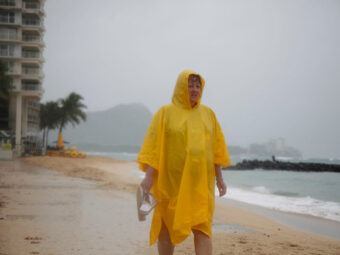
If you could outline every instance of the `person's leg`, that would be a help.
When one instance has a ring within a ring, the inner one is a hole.
[[[195,251],[196,255],[212,255],[212,242],[210,237],[202,232],[198,230],[192,230],[194,237]]]
[[[173,255],[174,250],[174,246],[171,241],[168,230],[163,221],[162,220],[162,225],[158,240],[158,251],[159,255]]]

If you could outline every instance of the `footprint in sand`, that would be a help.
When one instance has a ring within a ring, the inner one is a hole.
[[[38,240],[42,240],[42,238],[40,237],[35,236],[37,237],[26,236],[28,237],[25,237],[25,240],[33,240],[37,241]]]
[[[40,243],[40,239],[41,240],[43,239],[40,237],[34,236],[36,237],[28,236],[24,238],[26,239],[24,240],[32,241],[29,243],[34,244],[39,244]]]

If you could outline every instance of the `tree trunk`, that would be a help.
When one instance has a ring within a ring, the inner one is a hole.
[[[49,129],[47,129],[46,136],[46,151],[47,149],[49,137]]]
[[[42,153],[44,156],[46,151],[45,142],[46,128],[43,129],[43,133],[42,148]]]

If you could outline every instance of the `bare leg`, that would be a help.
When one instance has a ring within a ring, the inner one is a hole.
[[[167,229],[163,221],[162,224],[162,225],[158,240],[158,249],[159,255],[173,255],[174,250],[174,246],[171,241],[168,230]]]
[[[193,230],[195,247],[195,251],[196,255],[212,255],[212,243],[211,238],[202,232],[198,230]]]

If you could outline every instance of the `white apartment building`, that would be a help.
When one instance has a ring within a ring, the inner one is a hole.
[[[43,40],[44,30],[44,6],[45,0],[0,0],[0,60],[6,64],[8,68],[8,73],[12,78],[13,84],[13,88],[10,94],[9,117],[9,127],[15,134],[15,143],[16,153],[20,155],[22,153],[25,142],[31,137],[37,136],[39,131],[39,103],[43,93],[42,84],[44,76],[42,69],[44,61],[43,54],[44,44]]]

